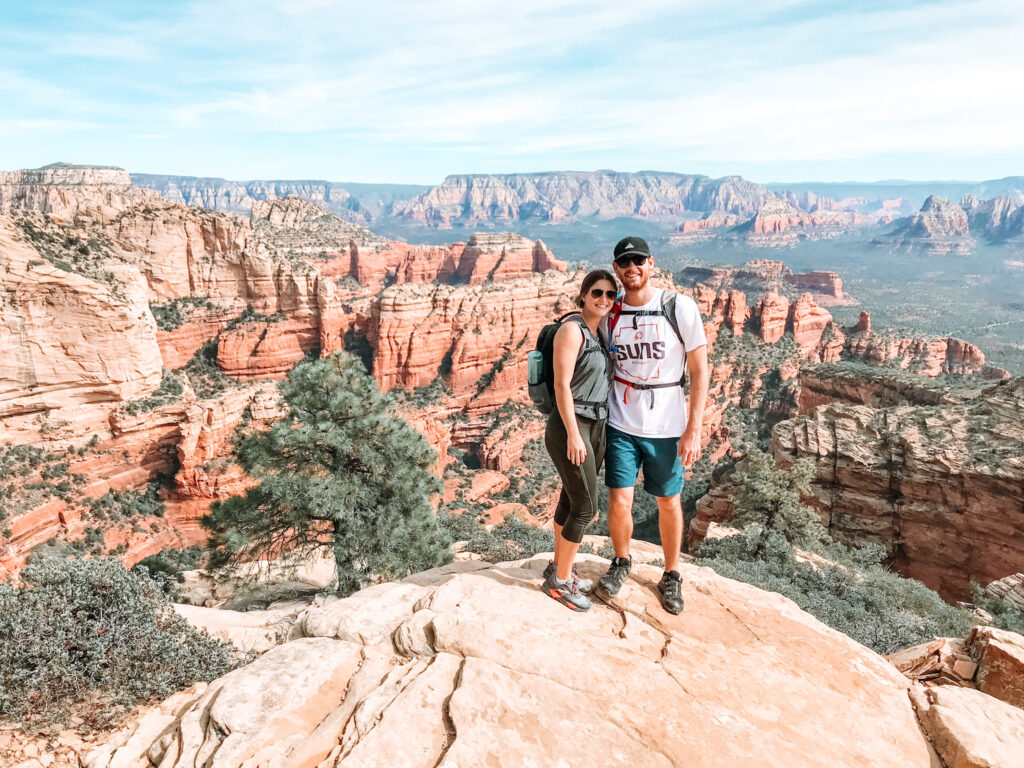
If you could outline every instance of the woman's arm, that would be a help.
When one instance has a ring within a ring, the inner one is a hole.
[[[583,333],[577,322],[565,322],[556,334],[553,345],[554,385],[557,407],[567,433],[567,457],[574,465],[581,465],[586,457],[586,447],[580,434],[576,418],[575,407],[570,385],[573,376],[578,355],[583,343]]]

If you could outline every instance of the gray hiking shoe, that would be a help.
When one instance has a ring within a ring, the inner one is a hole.
[[[681,574],[677,571],[671,571],[664,574],[658,585],[658,591],[662,607],[669,613],[677,615],[683,611],[684,603],[680,590],[681,580]]]
[[[597,593],[608,597],[613,597],[617,595],[630,572],[632,560],[631,557],[625,558],[614,557],[608,570],[599,580],[596,586]]]
[[[561,582],[552,574],[544,580],[543,588],[549,596],[565,605],[569,608],[576,611],[586,611],[591,607],[591,603],[580,591],[577,578],[573,577],[566,582]]]
[[[572,576],[578,580],[579,591],[584,594],[589,594],[592,590],[592,582],[588,579],[580,577],[575,564],[572,569]],[[556,570],[554,562],[550,560],[543,573],[544,579],[556,574]]]

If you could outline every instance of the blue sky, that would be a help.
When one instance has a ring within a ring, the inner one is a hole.
[[[323,178],[340,181],[438,183],[446,174],[553,170],[650,169],[722,175],[737,173],[758,181],[989,178],[1024,174],[1024,18],[1018,0],[947,2],[661,0],[520,0],[516,2],[263,0],[183,2],[2,2],[0,12],[0,169],[34,167],[58,160],[123,166],[133,171],[233,178]]]

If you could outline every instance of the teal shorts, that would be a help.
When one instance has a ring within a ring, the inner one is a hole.
[[[680,438],[650,438],[633,436],[608,425],[606,429],[605,485],[610,488],[632,488],[636,484],[641,466],[644,474],[644,490],[656,497],[671,497],[679,494],[683,488],[684,472],[678,452]]]

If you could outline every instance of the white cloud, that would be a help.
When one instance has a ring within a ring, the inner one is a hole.
[[[765,2],[640,0],[631,4],[577,0],[526,0],[512,5],[463,0],[378,2],[357,7],[320,0],[233,0],[219,3],[193,2],[174,17],[109,24],[54,37],[53,54],[131,62],[130,69],[96,76],[77,89],[16,72],[5,88],[17,90],[26,118],[104,123],[116,115],[132,136],[188,135],[197,143],[276,133],[322,135],[325,145],[422,154],[424,150],[454,148],[491,157],[601,155],[604,166],[622,165],[617,156],[685,156],[695,161],[765,163],[910,152],[1024,152],[1024,102],[1015,93],[1024,73],[1024,21],[1010,0],[926,2],[894,9],[867,1],[842,13],[802,0],[769,0]]]

